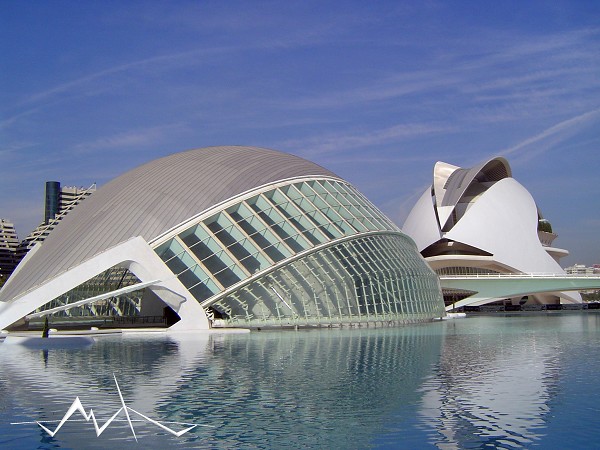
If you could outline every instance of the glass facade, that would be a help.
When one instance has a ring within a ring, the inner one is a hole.
[[[313,179],[279,185],[255,194],[206,218],[202,218],[156,248],[158,255],[212,317],[224,326],[253,326],[407,321],[430,319],[444,314],[438,279],[422,259],[408,238],[360,193],[349,184],[333,179]]]
[[[45,196],[45,214],[44,223],[47,224],[53,219],[54,219],[59,212],[60,198],[60,183],[55,181],[46,181]]]
[[[114,267],[90,279],[85,283],[54,299],[37,310],[39,312],[68,305],[89,298],[135,284],[140,282],[135,275],[126,269],[119,267]],[[142,289],[80,306],[76,306],[62,311],[53,313],[52,317],[83,317],[87,316],[102,317],[128,317],[139,316],[141,309],[141,304],[144,291]]]

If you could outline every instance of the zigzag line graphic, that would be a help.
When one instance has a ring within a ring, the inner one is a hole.
[[[101,435],[104,431],[116,418],[121,412],[125,412],[126,419],[137,443],[137,438],[129,412],[130,411],[141,417],[147,421],[176,436],[179,437],[195,428],[199,426],[211,427],[213,426],[195,424],[180,431],[176,431],[157,421],[152,419],[141,413],[131,408],[126,405],[121,392],[115,375],[113,375],[122,406],[101,426],[99,426],[92,409],[87,414],[79,398],[75,398],[70,407],[54,430],[51,430],[39,421],[34,422],[38,425],[52,437],[54,437],[65,423],[69,420],[74,413],[79,412],[85,419],[88,423],[92,419],[97,437]],[[183,425],[190,425],[190,424],[175,422],[167,422]],[[20,423],[11,423],[14,425],[28,423],[32,422],[22,422]]]

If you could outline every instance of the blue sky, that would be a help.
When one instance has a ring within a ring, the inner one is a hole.
[[[433,166],[439,160],[465,167],[500,154],[508,157],[515,177],[530,191],[559,236],[555,244],[572,252],[561,264],[600,263],[600,2],[592,1],[411,2],[235,1],[101,1],[0,1],[0,217],[11,219],[22,238],[43,219],[44,181],[57,180],[66,185],[102,184],[139,164],[174,152],[213,145],[255,145],[288,152],[316,161],[354,184],[401,226],[416,199],[431,182]]]

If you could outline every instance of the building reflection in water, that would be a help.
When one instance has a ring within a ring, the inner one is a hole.
[[[487,321],[475,322],[468,320],[396,328],[260,332],[241,335],[163,335],[152,338],[120,337],[101,338],[90,348],[41,351],[0,344],[0,411],[11,420],[60,420],[75,397],[79,397],[87,411],[92,408],[101,425],[121,406],[113,378],[114,372],[128,406],[156,420],[210,425],[216,428],[200,427],[179,438],[165,434],[149,423],[135,423],[136,434],[144,445],[154,447],[257,447],[366,448],[425,443],[445,449],[485,446],[520,446],[532,444],[542,435],[558,381],[560,363],[559,334],[516,333],[494,329]],[[74,448],[84,438],[87,448],[106,448],[107,442],[124,447],[137,445],[126,421],[121,421],[97,439],[90,423],[68,423],[54,439],[39,429],[0,424],[0,434],[18,441],[26,436],[32,446],[39,442]],[[481,322],[481,329],[467,328]]]
[[[510,329],[493,329],[493,321],[483,321],[480,329],[471,334],[455,333],[453,328],[463,324],[450,322],[443,323],[445,329],[443,347],[439,362],[421,388],[423,396],[420,414],[423,423],[438,433],[432,440],[440,448],[446,449],[479,447],[487,445],[498,447],[519,447],[532,444],[539,440],[544,434],[550,401],[555,394],[559,378],[560,354],[557,334],[541,336],[532,332],[512,333]]]
[[[260,332],[243,335],[193,335],[167,336],[151,339],[121,338],[101,338],[91,348],[70,350],[49,350],[47,357],[40,351],[6,347],[2,349],[0,374],[14,403],[13,410],[23,420],[60,420],[75,397],[79,397],[87,411],[92,407],[101,425],[121,406],[112,377],[115,373],[127,405],[157,420],[205,424],[216,428],[202,428],[178,438],[171,436],[156,436],[157,429],[147,424],[136,425],[137,437],[157,445],[159,441],[171,446],[246,447],[253,446],[286,447],[365,447],[383,430],[383,426],[390,414],[408,404],[417,404],[421,394],[414,388],[420,385],[440,356],[441,337],[426,325],[401,328]],[[40,442],[56,442],[61,446],[75,446],[85,436],[87,447],[106,447],[105,434],[96,439],[92,424],[68,423],[53,440],[40,431]],[[127,424],[124,420],[107,435],[121,446],[135,445]],[[15,426],[2,432],[18,433]]]

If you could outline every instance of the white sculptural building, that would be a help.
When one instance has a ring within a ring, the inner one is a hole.
[[[531,194],[513,178],[510,166],[505,158],[497,157],[470,168],[462,168],[443,162],[436,163],[433,173],[433,181],[414,206],[404,223],[403,231],[414,239],[419,250],[429,264],[440,276],[500,274],[566,274],[557,262],[569,252],[552,246],[553,241],[556,237],[549,222],[543,218]],[[576,292],[554,292],[538,293],[507,299],[498,292],[496,296],[485,299],[477,304],[509,300],[513,303],[545,304],[562,302],[569,303],[580,303],[582,297]],[[469,295],[466,293],[444,291],[446,304]]]
[[[32,320],[51,314],[51,320],[118,316],[132,318],[155,317],[170,312],[173,329],[206,329],[217,323],[226,327],[247,327],[406,322],[428,320],[445,315],[438,277],[427,265],[410,239],[348,182],[316,164],[286,153],[251,147],[214,147],[178,153],[152,161],[112,180],[83,201],[59,223],[42,244],[33,247],[0,292],[0,329],[26,325]]]

